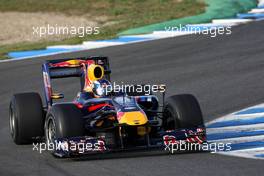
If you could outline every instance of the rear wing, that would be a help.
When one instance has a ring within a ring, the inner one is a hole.
[[[46,71],[51,79],[59,78],[74,77],[80,77],[82,74],[81,65],[82,63],[86,64],[90,62],[92,62],[97,65],[102,65],[100,66],[104,67],[105,73],[105,75],[110,75],[111,72],[109,66],[109,62],[107,57],[103,57],[98,56],[94,57],[75,58],[63,59],[46,61],[43,65],[43,71]]]
[[[110,81],[110,74],[111,72],[109,64],[108,58],[103,56],[92,56],[88,57],[72,58],[53,60],[49,60],[45,62],[42,66],[43,78],[44,81],[45,95],[47,107],[52,105],[52,100],[53,94],[52,90],[51,81],[53,79],[63,78],[74,77],[80,77],[81,85],[82,88],[83,84],[83,79],[84,72],[82,68],[83,65],[94,64],[102,66],[104,69],[104,77]]]

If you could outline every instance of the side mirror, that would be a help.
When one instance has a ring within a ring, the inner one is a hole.
[[[52,99],[60,99],[64,98],[64,94],[60,93],[53,93],[51,96]]]

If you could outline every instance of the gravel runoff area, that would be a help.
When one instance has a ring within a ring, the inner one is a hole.
[[[78,27],[90,27],[93,29],[96,27],[103,25],[106,25],[110,22],[107,22],[107,17],[90,17],[89,15],[77,16],[68,16],[63,14],[55,13],[46,13],[38,12],[34,13],[14,12],[1,12],[0,15],[0,43],[1,45],[18,43],[23,42],[37,42],[42,40],[55,41],[64,39],[73,36],[73,34],[66,33],[59,35],[44,35],[40,37],[34,29],[38,27],[49,26],[56,27],[66,27],[69,29],[73,28],[78,29]]]

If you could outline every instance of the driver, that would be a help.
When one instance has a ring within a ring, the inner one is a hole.
[[[100,80],[94,81],[91,86],[93,94],[95,98],[99,98],[109,96],[112,91],[112,87],[111,83],[107,80],[106,79],[102,79]]]
[[[91,85],[86,87],[83,91],[79,92],[76,99],[87,100],[94,98],[99,98],[106,97],[110,94],[112,90],[112,86],[110,82],[108,80],[102,79],[101,80],[97,80],[91,83]]]

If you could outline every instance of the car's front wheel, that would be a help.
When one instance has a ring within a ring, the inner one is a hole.
[[[197,100],[193,95],[187,94],[184,94],[180,95],[175,95],[168,98],[165,103],[164,109],[163,126],[165,130],[173,130],[181,128],[193,128],[200,127],[204,126],[204,122],[202,112],[199,104]]]
[[[50,146],[52,143],[51,151],[54,155],[56,145],[55,140],[58,139],[67,139],[65,138],[84,136],[85,134],[84,120],[83,120],[81,111],[73,104],[56,104],[51,107],[51,108],[47,114],[47,116],[45,122],[45,134],[46,144]]]

